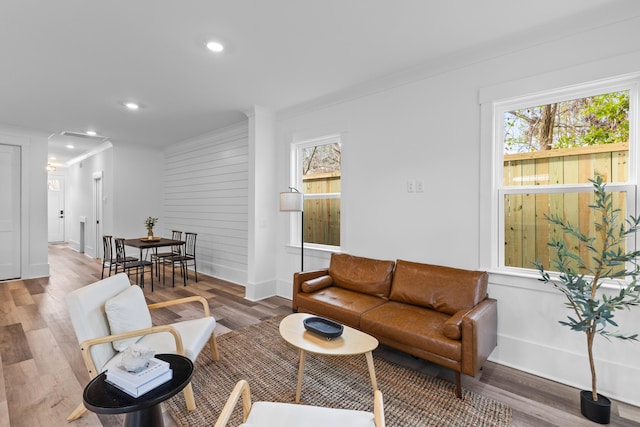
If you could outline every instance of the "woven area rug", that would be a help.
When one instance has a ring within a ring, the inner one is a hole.
[[[182,392],[164,403],[178,426],[213,426],[231,391],[239,379],[246,379],[250,384],[252,400],[294,402],[298,365],[298,354],[296,349],[284,342],[278,331],[280,317],[217,337],[222,360],[216,362],[212,361],[207,348],[198,356],[192,381],[197,407],[195,411],[187,412]],[[429,426],[510,426],[512,412],[508,406],[464,389],[462,399],[455,398],[454,384],[388,361],[376,356],[374,351],[374,362],[378,385],[383,394],[386,425],[390,427]],[[302,404],[373,411],[373,394],[365,356],[331,357],[307,354],[301,400]],[[236,409],[233,426],[241,423],[241,402]]]

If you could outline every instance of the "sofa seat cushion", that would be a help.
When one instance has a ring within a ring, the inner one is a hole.
[[[416,306],[390,301],[362,314],[360,324],[361,329],[374,336],[383,337],[410,347],[415,347],[454,361],[461,361],[461,341],[448,338],[443,334],[443,325],[451,316],[440,312]]]
[[[333,253],[330,260],[329,275],[332,277],[334,285],[346,289],[357,292],[382,298],[387,298],[389,295],[395,262],[353,256],[346,254],[341,254]]]
[[[424,264],[397,260],[389,300],[435,309],[440,312],[452,315],[463,309],[469,309],[475,306],[487,297],[488,276],[487,272],[466,270],[455,268]]]
[[[327,317],[344,324],[354,327],[359,327],[361,313],[367,311],[380,305],[386,303],[386,300],[376,297],[333,286],[311,293],[299,293],[297,297],[299,311],[307,312]]]

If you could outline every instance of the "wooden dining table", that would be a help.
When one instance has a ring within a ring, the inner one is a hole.
[[[160,238],[133,238],[124,240],[124,245],[132,247],[139,248],[140,253],[139,260],[144,260],[144,249],[152,249],[156,251],[159,248],[164,247],[183,246],[185,245],[185,241],[159,237]],[[153,265],[151,269],[151,274],[153,274]],[[153,279],[152,281],[152,292],[153,290]],[[144,270],[142,274],[140,275],[144,274]]]

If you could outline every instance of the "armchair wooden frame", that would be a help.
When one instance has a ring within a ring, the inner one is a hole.
[[[164,332],[172,333],[176,346],[176,354],[185,355],[182,339],[180,334],[175,328],[170,325],[159,325],[148,328],[86,340],[79,344],[82,353],[82,357],[91,379],[95,378],[99,373],[91,355],[91,348],[96,345],[107,343],[127,338]],[[157,303],[147,304],[149,310],[161,308],[192,302],[199,302],[202,304],[205,317],[210,316],[210,310],[207,302],[205,298],[201,296],[191,296],[189,297],[181,298]],[[196,405],[192,386],[190,382],[183,391],[185,398],[186,406],[189,411],[194,410]],[[219,351],[214,333],[212,333],[209,339],[209,343],[212,359],[215,361],[220,360]],[[67,418],[67,421],[72,421],[81,417],[87,410],[82,402]]]
[[[242,397],[243,417],[243,423],[247,421],[252,408],[252,404],[250,392],[250,386],[246,380],[240,380],[236,385],[232,391],[215,424],[214,427],[225,427],[229,421],[238,402]],[[381,391],[377,389],[374,392],[374,423],[376,427],[385,427],[385,423],[383,399]]]

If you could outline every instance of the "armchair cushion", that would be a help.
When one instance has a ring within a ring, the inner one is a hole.
[[[315,427],[338,426],[361,427],[375,427],[374,418],[373,413],[361,411],[333,408],[329,408],[287,403],[271,402],[256,402],[252,405],[251,410],[246,422],[243,426],[247,427],[251,426],[270,427],[293,426]]]
[[[108,319],[111,334],[115,334],[153,327],[150,313],[147,306],[143,292],[138,286],[131,286],[117,295],[107,300],[105,304],[105,312]],[[113,341],[112,345],[116,351],[123,351],[130,345],[139,341],[141,336]]]

